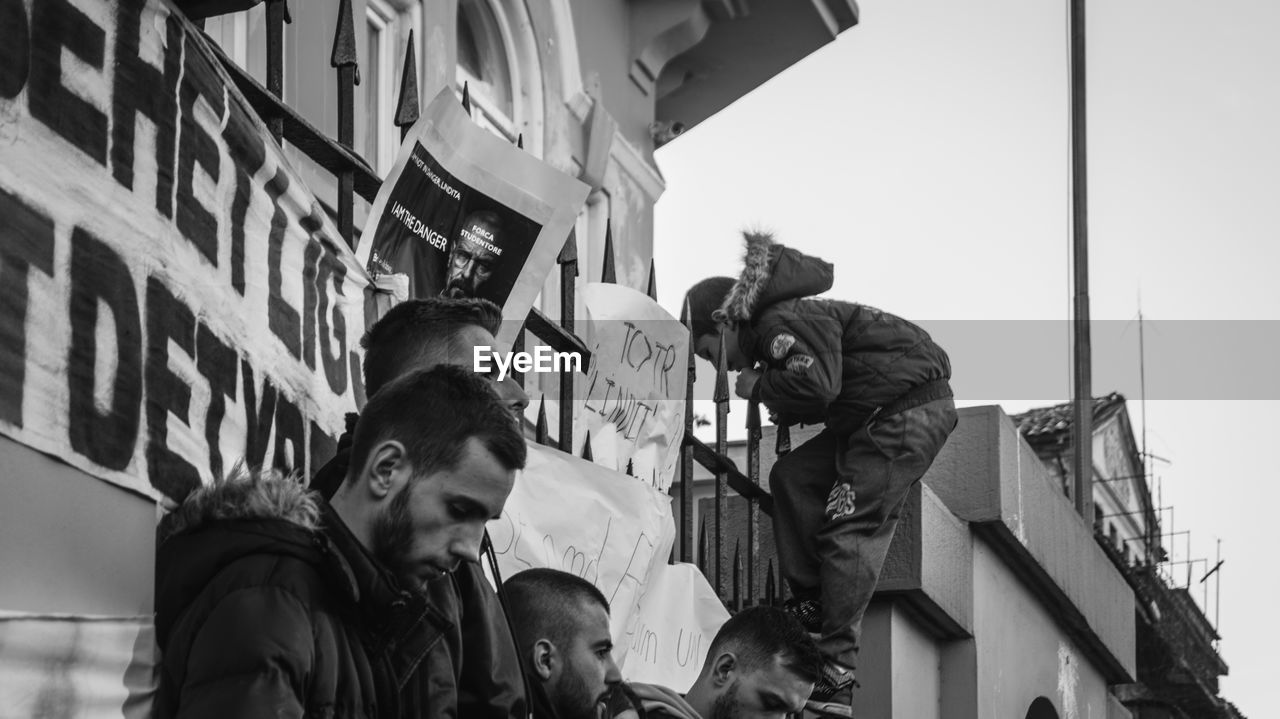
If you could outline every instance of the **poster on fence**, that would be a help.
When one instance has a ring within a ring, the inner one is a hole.
[[[96,476],[148,496],[178,498],[239,460],[307,471],[331,455],[346,412],[354,410],[362,395],[358,341],[363,331],[367,275],[196,29],[169,5],[153,0],[110,0],[85,11],[61,3],[56,11],[31,0],[5,4],[0,47],[20,49],[24,72],[0,72],[0,364],[0,433]]]
[[[151,705],[156,688],[155,669],[158,660],[151,617],[99,617],[26,614],[0,611],[0,698],[0,717],[79,717],[145,719],[151,716]]]
[[[622,285],[592,282],[582,292],[586,316],[586,343],[592,349],[583,398],[577,401],[574,447],[581,448],[589,431],[595,462],[623,472],[629,465],[634,476],[665,492],[672,483],[683,438],[689,338],[687,329],[647,295]]]
[[[715,635],[730,615],[705,577],[694,564],[682,563],[657,567],[650,577],[625,657],[620,668],[629,681],[662,685],[682,693],[687,692],[697,678]]]
[[[509,347],[549,274],[590,188],[472,122],[449,87],[439,93],[407,135],[395,163],[375,199],[356,253],[371,274],[402,273],[409,278],[409,296],[481,297],[502,306],[505,323],[497,339]]]
[[[650,651],[645,642],[660,641],[665,648],[671,641],[669,628],[686,634],[682,649],[686,653],[689,627],[720,627],[724,607],[716,601],[717,613],[703,601],[713,591],[699,572],[669,576],[667,563],[676,534],[668,496],[650,486],[577,457],[537,445],[530,445],[527,466],[518,479],[501,516],[488,527],[503,578],[536,566],[568,571],[593,583],[610,603],[615,659],[624,667],[633,646],[643,653]],[[671,670],[688,687],[701,667],[701,656],[694,667],[691,659]],[[645,662],[635,661],[638,676],[655,676]],[[663,625],[652,618],[665,613],[672,621]],[[700,583],[702,588],[690,590],[684,583]],[[655,586],[655,577],[667,577],[666,581]],[[700,642],[704,655],[708,642]],[[645,639],[661,633],[661,639]]]

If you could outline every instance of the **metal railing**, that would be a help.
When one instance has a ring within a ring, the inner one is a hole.
[[[699,529],[695,561],[730,610],[761,603],[776,604],[782,593],[771,559],[765,572],[760,570],[760,514],[772,515],[772,498],[760,485],[760,443],[762,434],[758,406],[751,404],[748,411],[747,468],[745,475],[726,455],[729,401],[727,370],[722,360],[717,368],[715,442],[712,447],[694,437],[693,389],[696,376],[694,355],[690,346],[687,368],[685,431],[677,499],[681,517],[677,543],[680,562],[694,562],[693,509],[694,463],[714,473],[715,495],[712,535],[709,544],[705,516]],[[355,195],[373,203],[381,185],[381,178],[354,149],[355,89],[359,76],[352,0],[338,0],[338,20],[331,55],[337,86],[338,138],[330,138],[283,100],[284,26],[292,21],[287,0],[266,0],[266,87],[228,57],[216,43],[210,43],[227,72],[279,145],[287,142],[334,177],[337,183],[336,216],[339,233],[350,248],[355,249]],[[557,352],[578,352],[589,367],[590,352],[575,331],[575,279],[579,276],[576,235],[572,230],[557,258],[560,275],[560,317],[558,323],[535,307],[528,313],[514,349],[524,349],[527,332]],[[535,442],[563,448],[572,446],[574,385],[572,370],[561,370],[558,385],[558,438],[551,440],[544,399],[540,404],[534,430]],[[403,138],[419,117],[417,65],[412,34],[406,48],[394,121]],[[747,501],[745,560],[741,540],[735,541],[732,562],[723,561],[730,490]],[[600,281],[617,282],[611,226],[607,221]],[[787,429],[778,428],[777,454],[790,450]],[[647,291],[656,300],[656,276],[651,262]],[[462,102],[470,113],[469,92],[464,86]],[[590,459],[589,440],[582,454]]]

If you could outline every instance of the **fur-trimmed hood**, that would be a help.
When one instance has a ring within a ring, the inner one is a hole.
[[[206,586],[228,567],[245,558],[264,556],[282,560],[298,560],[309,565],[321,565],[331,553],[323,549],[327,542],[319,528],[323,522],[319,503],[298,480],[272,472],[250,471],[237,467],[225,478],[193,491],[180,506],[163,519],[157,529],[156,586],[157,632],[163,643],[184,610],[200,597]]]
[[[312,531],[320,526],[320,510],[314,497],[300,481],[273,471],[250,470],[238,464],[227,476],[191,492],[179,507],[165,517],[159,525],[157,540],[161,544],[171,537],[187,531],[192,531],[215,521],[235,519],[273,519],[286,521]]]
[[[762,309],[780,301],[817,295],[830,289],[833,284],[833,264],[776,243],[771,233],[746,230],[743,234],[746,246],[743,271],[730,290],[717,314],[725,319],[735,321],[751,321]]]

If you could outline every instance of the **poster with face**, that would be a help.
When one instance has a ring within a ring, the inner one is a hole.
[[[491,300],[503,309],[504,329],[498,341],[509,346],[541,288],[588,192],[588,187],[474,124],[447,88],[438,95],[406,138],[396,163],[375,200],[356,253],[372,275],[402,274],[408,277],[409,297],[475,297]]]

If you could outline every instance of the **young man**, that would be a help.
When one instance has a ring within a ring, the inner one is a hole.
[[[479,563],[467,562],[447,576],[429,582],[425,590],[429,600],[454,626],[423,660],[441,677],[427,703],[428,716],[492,719],[525,718],[528,712],[523,677],[513,638],[497,594],[486,579]],[[408,300],[390,309],[363,337],[365,384],[370,395],[405,373],[447,364],[471,370],[475,346],[494,346],[501,321],[500,307],[486,300],[433,298]],[[350,430],[339,439],[337,455],[314,475],[310,486],[326,498],[332,498],[346,476],[353,439]],[[501,382],[491,379],[491,384],[516,418],[520,418],[529,400],[519,385],[509,378]],[[348,426],[353,426],[357,415],[348,415]]]
[[[746,609],[731,617],[719,630],[711,645],[699,676],[687,694],[682,697],[671,690],[653,685],[631,684],[649,719],[781,719],[801,712],[822,671],[823,660],[814,641],[797,620],[780,609],[760,606]]]
[[[552,569],[538,568],[523,571],[510,577],[504,584],[521,657],[531,684],[533,719],[596,719],[603,705],[621,680],[619,669],[613,661],[608,602],[596,587],[575,575]]]
[[[833,265],[774,243],[769,235],[746,233],[745,267],[739,280],[719,276],[698,282],[686,295],[686,311],[692,323],[695,351],[715,364],[723,336],[728,369],[739,372],[735,390],[740,397],[765,404],[776,424],[826,423],[820,434],[777,460],[769,476],[775,506],[774,527],[780,566],[795,598],[788,606],[810,631],[821,634],[819,645],[826,660],[823,675],[813,693],[811,710],[849,717],[861,622],[872,595],[909,488],[923,476],[956,424],[948,356],[924,331],[910,322],[865,305],[811,297],[832,288]]]
[[[157,637],[164,657],[155,714],[158,718],[320,716],[420,717],[428,715],[427,699],[442,677],[422,659],[451,626],[419,589],[429,581],[478,558],[485,522],[500,513],[527,455],[524,440],[487,382],[460,368],[443,367],[398,378],[372,397],[356,427],[347,480],[330,505],[296,481],[276,475],[244,473],[195,491],[162,523],[157,561]]]

